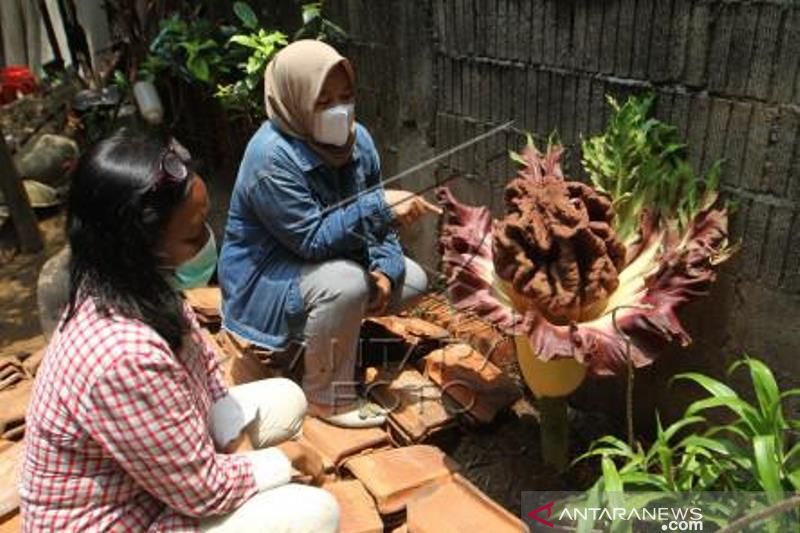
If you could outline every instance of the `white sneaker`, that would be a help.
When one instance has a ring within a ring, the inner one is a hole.
[[[378,405],[374,403],[363,400],[357,405],[336,414],[319,417],[323,420],[333,425],[349,428],[364,428],[382,426],[386,420],[387,411]]]

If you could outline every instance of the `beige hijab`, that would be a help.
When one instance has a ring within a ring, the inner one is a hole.
[[[300,40],[289,45],[278,53],[267,66],[265,73],[265,101],[268,118],[274,122],[280,130],[287,134],[305,141],[328,164],[339,167],[347,163],[352,155],[355,138],[354,127],[346,144],[340,147],[317,143],[313,138],[314,106],[329,73],[337,65],[343,65],[355,89],[354,74],[349,61],[327,44],[313,40]]]

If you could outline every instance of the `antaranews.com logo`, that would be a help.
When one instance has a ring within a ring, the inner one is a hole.
[[[661,523],[661,531],[703,531],[703,517],[702,510],[698,507],[685,508],[677,507],[646,507],[642,509],[621,507],[601,507],[573,506],[566,504],[560,511],[554,520],[564,524],[587,522],[595,524],[622,522],[651,523],[649,524]],[[537,523],[550,528],[556,528],[555,523],[550,521],[556,501],[551,501],[527,513],[527,517]]]
[[[521,516],[532,532],[548,531],[635,532],[667,532],[718,531],[744,518],[762,515],[766,517],[750,523],[740,531],[800,531],[800,509],[792,508],[777,514],[763,512],[774,506],[777,495],[759,492],[724,493],[720,492],[684,493],[631,492],[622,493],[591,492],[586,493],[566,492],[522,492]]]

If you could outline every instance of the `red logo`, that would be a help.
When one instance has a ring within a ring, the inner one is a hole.
[[[547,511],[547,518],[550,518],[554,502],[550,502],[528,513],[528,517],[540,523],[552,528],[554,524],[536,515],[545,510]]]

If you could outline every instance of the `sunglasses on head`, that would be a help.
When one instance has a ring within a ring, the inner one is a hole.
[[[188,165],[191,161],[191,156],[188,150],[176,140],[174,138],[169,141],[167,146],[162,153],[158,170],[151,186],[151,190],[155,191],[166,185],[172,185],[182,183],[189,177],[190,173]]]

